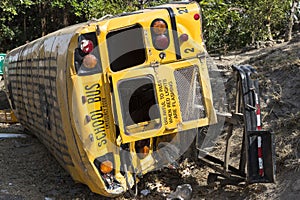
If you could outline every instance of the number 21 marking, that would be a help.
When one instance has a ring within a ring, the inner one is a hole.
[[[179,14],[181,14],[188,13],[188,9],[185,7],[178,7],[177,9]]]

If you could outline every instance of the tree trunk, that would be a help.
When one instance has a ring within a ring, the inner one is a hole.
[[[293,2],[292,0],[292,3],[290,13],[288,24],[286,28],[285,39],[285,41],[290,41],[292,38],[292,31],[294,23],[294,18],[295,12],[297,5],[298,2],[294,0]]]
[[[41,19],[42,32],[42,36],[45,36],[47,31],[46,30],[46,19],[47,18],[43,17]]]
[[[63,15],[63,21],[64,27],[67,27],[69,24],[68,20],[68,16],[67,12],[64,12]]]
[[[24,41],[28,40],[27,39],[27,31],[26,18],[26,14],[23,19],[23,33]]]
[[[39,14],[41,17],[40,16],[41,22],[41,35],[44,36],[45,36],[47,32],[46,27],[46,21],[45,12],[44,14],[45,8],[44,10],[45,5],[42,4],[44,3],[40,3],[39,6]]]
[[[271,28],[271,19],[270,14],[268,17],[266,26],[267,26],[268,39],[271,41],[273,41],[273,38]]]

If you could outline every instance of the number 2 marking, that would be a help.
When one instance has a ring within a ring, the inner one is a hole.
[[[187,48],[183,51],[188,54],[189,53],[190,53],[194,52],[194,48]]]

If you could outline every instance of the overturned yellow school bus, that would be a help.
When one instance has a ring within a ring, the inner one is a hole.
[[[117,16],[94,20],[64,28],[20,47],[9,52],[4,63],[5,84],[12,108],[21,124],[35,134],[46,146],[64,168],[70,173],[74,180],[84,183],[94,192],[111,197],[120,195],[135,185],[141,175],[176,160],[188,145],[187,138],[193,139],[191,131],[217,122],[216,113],[214,109],[203,41],[202,37],[200,8],[197,2],[185,3],[181,2],[159,6]]]

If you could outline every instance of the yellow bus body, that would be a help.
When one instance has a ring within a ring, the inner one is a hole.
[[[133,173],[123,169],[122,152],[126,146],[131,159],[131,164],[135,174],[144,174],[156,168],[157,160],[153,155],[160,141],[167,141],[178,133],[201,127],[216,123],[216,115],[213,105],[210,83],[206,61],[201,29],[200,9],[197,3],[168,4],[106,19],[94,20],[62,29],[15,49],[8,53],[4,65],[4,75],[7,93],[13,110],[19,122],[25,127],[34,133],[46,146],[64,168],[70,173],[74,180],[84,183],[94,192],[111,197],[120,195],[134,185],[136,181]],[[140,62],[138,64],[122,69],[118,68],[122,61],[112,67],[111,57],[114,53],[109,49],[119,50],[112,44],[117,41],[121,41],[124,33],[124,44],[132,39],[130,33],[136,34],[143,47],[142,51],[136,50],[146,58],[142,60],[138,57],[131,57],[132,61],[125,58],[125,62]],[[91,38],[95,45],[94,50],[98,68],[93,72],[76,65],[80,43],[84,37]],[[167,48],[162,50],[154,46],[152,23],[158,19],[166,23],[168,42]],[[150,95],[145,97],[151,97],[155,104],[150,103],[149,110],[154,110],[153,118],[139,119],[138,113],[133,120],[127,117],[135,112],[143,112],[143,90],[150,91]],[[106,158],[113,163],[113,171],[108,175],[103,173],[99,168]],[[141,156],[137,153],[141,141],[147,141],[145,156]],[[195,101],[200,101],[194,95],[201,95],[202,103],[196,106]],[[205,113],[200,117],[196,116],[193,109]],[[135,105],[142,108],[133,111]],[[175,141],[180,145],[180,139]],[[185,41],[180,41],[181,36]],[[135,90],[131,88],[136,86]]]

